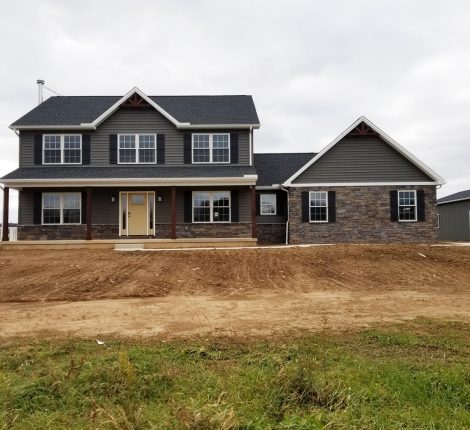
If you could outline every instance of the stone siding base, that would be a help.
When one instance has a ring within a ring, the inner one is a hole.
[[[378,186],[356,187],[343,186],[345,187],[331,187],[291,188],[290,193],[290,208],[289,235],[291,244],[316,243],[429,243],[437,242],[436,186]],[[422,189],[425,193],[425,222],[392,222],[390,218],[390,191],[398,189]],[[302,191],[332,191],[336,191],[336,222],[320,223],[302,222],[302,208],[301,195]]]
[[[176,231],[177,238],[250,238],[252,225],[251,223],[230,223],[224,224],[220,223],[213,223],[209,224],[177,224]]]
[[[215,224],[177,224],[176,228],[177,234],[177,238],[247,238],[251,237],[251,223],[243,223],[221,224],[213,223]],[[18,225],[18,240],[84,240],[86,235],[86,225],[55,225],[51,226],[37,225]],[[104,239],[151,238],[156,238],[167,239],[171,238],[171,224],[156,224],[156,231],[155,236],[119,236],[119,225],[92,225],[92,238],[97,240]]]
[[[258,243],[263,244],[284,244],[286,237],[286,223],[274,223],[272,224],[257,224],[257,229]]]

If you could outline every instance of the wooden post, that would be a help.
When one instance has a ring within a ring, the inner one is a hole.
[[[5,187],[4,189],[3,210],[3,214],[2,235],[2,241],[8,241],[9,239],[9,187]]]
[[[87,207],[86,222],[86,240],[92,240],[92,190],[89,186],[86,190]]]
[[[176,239],[176,187],[173,186],[171,190],[171,239]]]
[[[252,238],[257,238],[257,234],[256,215],[256,187],[253,185],[251,188],[251,205],[252,225]]]

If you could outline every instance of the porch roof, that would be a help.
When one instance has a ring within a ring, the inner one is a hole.
[[[176,166],[161,165],[143,166],[144,165],[103,167],[78,165],[80,166],[43,166],[18,168],[4,176],[0,181],[6,185],[14,187],[29,186],[53,186],[92,185],[123,184],[127,182],[133,185],[139,184],[146,185],[160,184],[171,185],[196,185],[215,184],[220,181],[220,185],[232,184],[255,185],[257,178],[255,168],[251,166],[225,165],[205,166],[200,165]]]

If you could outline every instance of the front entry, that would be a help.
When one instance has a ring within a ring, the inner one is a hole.
[[[155,234],[154,226],[155,224],[155,196],[154,192],[149,192],[145,191],[137,192],[120,192],[120,211],[121,215],[120,220],[120,236],[147,236]]]

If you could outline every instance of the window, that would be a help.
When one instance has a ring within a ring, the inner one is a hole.
[[[118,164],[156,164],[156,134],[120,134],[118,142]]]
[[[231,218],[230,213],[230,192],[224,191],[211,192],[203,191],[193,192],[193,222],[196,223],[221,222],[230,222]]]
[[[82,160],[82,139],[81,135],[43,135],[43,164],[81,164]]]
[[[309,196],[310,222],[315,222],[319,223],[324,222],[328,222],[328,200],[326,191],[310,191]]]
[[[43,217],[42,224],[81,224],[81,193],[43,193],[42,215]]]
[[[230,163],[230,134],[192,134],[192,159],[193,163]]]
[[[400,222],[412,222],[417,221],[416,194],[415,189],[410,191],[398,191],[398,218]]]
[[[276,198],[276,194],[260,194],[260,214],[263,215],[276,215],[276,209],[277,203]]]

